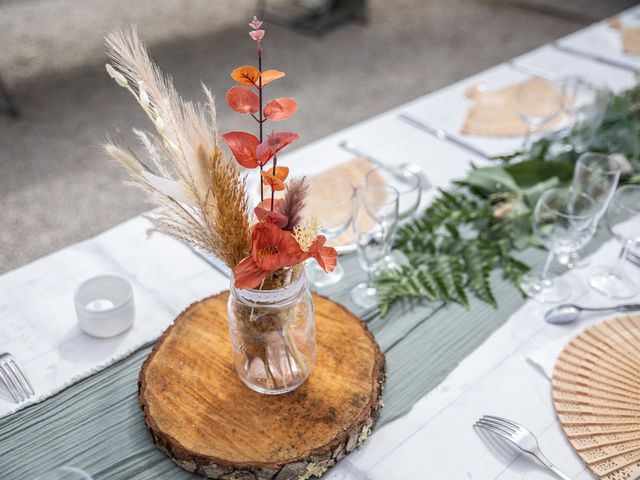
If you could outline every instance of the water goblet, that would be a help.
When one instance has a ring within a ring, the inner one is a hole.
[[[543,303],[564,301],[570,294],[571,288],[568,283],[560,278],[552,279],[549,275],[549,270],[555,255],[568,255],[586,246],[595,233],[596,206],[594,201],[587,194],[576,192],[567,188],[555,188],[546,191],[542,194],[536,205],[533,215],[533,229],[536,236],[539,240],[549,251],[541,275],[528,275],[521,281],[521,288],[527,295]]]
[[[590,287],[611,298],[628,298],[638,293],[638,279],[625,270],[628,251],[640,244],[640,185],[628,185],[620,188],[616,193],[605,215],[607,226],[610,232],[624,246],[614,266],[603,266],[596,269],[589,279]]]
[[[615,193],[619,180],[621,172],[620,166],[610,155],[599,153],[586,152],[582,154],[578,159],[574,171],[571,187],[574,191],[587,194],[593,199],[596,205],[596,224],[601,219],[607,210]]]
[[[417,214],[421,199],[421,182],[418,175],[405,167],[391,165],[387,167],[381,167],[375,168],[369,171],[365,178],[365,185],[379,186],[388,185],[394,188],[398,191],[398,225],[404,222],[408,222]],[[400,252],[391,252],[385,259],[384,269],[390,269],[396,268],[406,260]],[[397,231],[397,226],[392,235],[394,239]]]
[[[327,175],[321,175],[310,179],[306,203],[310,215],[317,220],[320,225],[318,233],[324,235],[328,240],[335,239],[347,231],[351,224],[353,215],[354,189],[350,182],[343,178]],[[332,273],[327,273],[314,261],[310,261],[307,265],[306,270],[309,281],[316,287],[322,287],[338,283],[344,276],[344,270],[339,261]]]
[[[567,138],[574,152],[581,153],[587,150],[603,120],[608,106],[609,92],[604,84],[595,83],[579,77],[570,76],[562,79],[562,96],[563,110],[567,115],[570,126]]]
[[[374,168],[368,172],[365,178],[365,184],[380,187],[387,185],[392,187],[398,191],[398,219],[399,223],[409,220],[417,213],[421,198],[421,185],[419,177],[413,172],[405,167],[389,165],[391,166]]]
[[[575,167],[571,187],[574,191],[584,193],[590,196],[595,202],[597,211],[596,216],[596,230],[600,220],[607,210],[615,193],[621,173],[620,165],[609,155],[598,153],[587,152],[580,156]],[[570,255],[559,256],[558,262],[572,269],[580,259],[579,252],[574,252]],[[586,262],[582,262],[580,266],[586,266]]]
[[[541,77],[534,76],[529,80],[520,84],[517,89],[515,97],[515,108],[518,115],[527,127],[526,133],[523,138],[522,151],[528,150],[531,137],[539,128],[550,121],[559,113],[562,106],[561,92],[554,83]]]
[[[374,282],[375,276],[385,264],[385,259],[390,253],[394,233],[398,220],[398,202],[399,194],[393,187],[386,185],[365,185],[356,189],[356,198],[352,223],[360,267],[367,273],[367,281],[356,286],[351,293],[352,300],[359,306],[367,309],[375,307],[378,303],[377,290]]]
[[[66,466],[61,466],[63,467],[58,467],[43,473],[33,480],[92,480],[92,477],[84,471],[77,468]]]

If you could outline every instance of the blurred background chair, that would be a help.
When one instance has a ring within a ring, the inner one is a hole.
[[[19,114],[19,110],[15,101],[11,95],[6,84],[0,75],[0,98],[2,102],[2,110],[0,111],[7,112],[10,116],[18,118]]]
[[[316,35],[320,35],[341,24],[351,21],[365,23],[367,19],[367,0],[290,0],[285,2],[276,0],[258,0],[258,7],[259,17],[271,22],[294,28],[302,32]]]

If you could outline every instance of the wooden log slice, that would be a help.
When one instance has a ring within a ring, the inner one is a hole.
[[[193,304],[181,313],[156,344],[140,371],[138,399],[148,428],[157,447],[184,469],[213,479],[258,480],[304,479],[320,475],[364,442],[369,435],[382,405],[381,399],[385,375],[384,356],[364,323],[344,308],[322,296],[314,295],[317,337],[317,360],[310,377],[301,387],[288,394],[269,396],[256,393],[244,385],[235,372],[227,324],[226,305],[228,292]]]

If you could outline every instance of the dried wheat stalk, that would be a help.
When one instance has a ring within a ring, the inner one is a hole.
[[[209,90],[203,86],[206,97],[205,104],[184,101],[175,90],[171,78],[164,76],[150,58],[147,49],[138,37],[136,29],[132,29],[110,34],[106,41],[113,64],[107,64],[107,70],[114,80],[133,95],[153,123],[156,133],[134,130],[146,152],[147,160],[143,161],[129,148],[110,141],[105,146],[106,152],[129,170],[133,183],[149,193],[152,201],[162,207],[159,212],[148,216],[156,231],[172,236],[195,247],[209,252],[223,261],[231,268],[251,252],[250,230],[245,179],[234,161],[228,161],[223,155],[218,143],[214,100]]]

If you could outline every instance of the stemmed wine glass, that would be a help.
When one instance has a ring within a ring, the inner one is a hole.
[[[598,153],[587,152],[582,154],[577,161],[574,171],[571,187],[574,191],[587,194],[594,200],[596,209],[596,230],[600,220],[607,210],[615,193],[621,173],[621,169],[618,163],[609,155]],[[574,252],[570,255],[565,255],[560,257],[559,262],[571,269],[576,263],[580,257],[578,252]]]
[[[612,266],[603,266],[598,268],[589,279],[590,285],[596,290],[611,298],[627,298],[635,295],[638,291],[637,279],[627,273],[624,268],[626,263],[627,255],[630,249],[640,244],[640,185],[628,185],[622,187],[617,191],[605,216],[608,228],[612,235],[624,245],[616,263]]]
[[[562,98],[563,108],[569,118],[570,128],[568,135],[568,140],[575,152],[582,153],[589,147],[597,130],[601,125],[608,106],[609,92],[606,86],[578,77],[571,76],[563,79],[562,84]]]
[[[347,231],[351,224],[353,216],[354,189],[350,182],[343,178],[327,175],[321,175],[311,179],[309,183],[309,189],[306,201],[310,213],[319,223],[319,233],[325,236],[328,240],[335,239]],[[311,283],[318,288],[338,283],[344,276],[344,270],[339,261],[331,273],[324,272],[314,260],[307,265],[307,275]]]
[[[541,276],[529,275],[522,280],[521,287],[526,294],[541,302],[559,302],[565,300],[570,294],[570,286],[567,282],[557,278],[552,280],[549,276],[549,269],[555,255],[567,255],[584,247],[591,239],[595,232],[596,206],[592,198],[584,193],[579,193],[567,188],[555,188],[546,191],[542,194],[535,207],[533,217],[533,229],[536,236],[549,251]]]
[[[77,468],[66,466],[61,466],[45,472],[34,479],[37,480],[92,480],[91,476],[85,472]]]
[[[361,268],[367,273],[367,281],[356,286],[351,293],[351,297],[356,304],[364,308],[374,308],[378,303],[377,290],[374,283],[375,274],[383,267],[386,258],[390,252],[394,233],[398,220],[398,213],[399,195],[396,189],[388,185],[365,185],[357,188],[353,222],[353,226],[358,257]]]
[[[571,187],[574,191],[587,194],[594,200],[596,208],[596,224],[601,219],[607,210],[615,193],[619,180],[621,172],[620,165],[609,155],[605,154],[588,152],[581,155],[576,163]]]
[[[388,185],[394,188],[398,191],[398,225],[409,220],[417,214],[420,203],[422,190],[420,178],[415,173],[404,167],[392,166],[385,166],[372,169],[368,173],[365,178],[365,184],[377,187]],[[397,268],[400,263],[403,263],[405,257],[399,252],[391,252],[385,257],[384,264],[384,269],[390,269]],[[397,231],[397,225],[391,235],[394,239]]]
[[[413,172],[405,167],[391,166],[374,168],[368,172],[365,178],[365,184],[376,187],[380,187],[386,185],[390,186],[397,190],[398,194],[398,217],[399,223],[409,220],[416,214],[421,200],[421,185],[419,177]]]
[[[541,77],[534,76],[529,80],[519,85],[515,97],[515,108],[517,113],[521,119],[527,126],[527,130],[523,139],[522,150],[525,151],[528,149],[531,137],[539,128],[551,120],[559,113],[562,106],[562,102],[561,93],[554,83]]]

